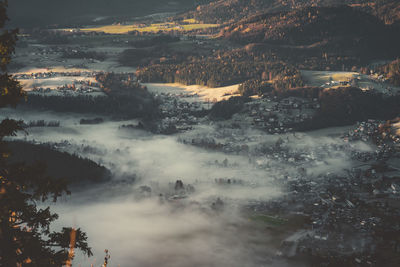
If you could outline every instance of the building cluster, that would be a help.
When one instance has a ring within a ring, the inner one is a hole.
[[[56,72],[51,71],[47,72],[41,72],[26,74],[28,73],[15,74],[14,78],[18,80],[38,80],[55,79],[54,84],[60,83],[57,78],[61,79],[66,78],[76,77],[76,79],[71,81],[67,80],[69,79],[64,80],[65,84],[57,86],[46,86],[34,85],[32,89],[32,93],[49,94],[55,93],[60,93],[64,95],[84,94],[93,93],[97,93],[101,92],[100,85],[98,82],[91,81],[90,78],[95,77],[99,72],[92,71],[84,72],[80,71],[70,72]]]
[[[161,120],[158,125],[158,131],[162,133],[173,133],[190,129],[194,125],[199,123],[199,119],[197,115],[205,110],[204,103],[197,101],[191,101],[192,99],[197,97],[197,94],[191,94],[181,93],[177,95],[169,93],[162,93],[154,95],[158,99],[160,103],[159,109],[160,109],[162,119]]]
[[[228,129],[222,128],[215,131],[216,132],[211,132],[206,135],[202,134],[190,135],[183,135],[178,138],[178,141],[182,143],[187,144],[206,149],[220,151],[229,154],[239,154],[247,156],[250,152],[250,148],[247,142],[255,141],[254,137],[244,135],[242,129]],[[217,161],[213,164],[220,166],[225,163],[223,161],[220,165]]]
[[[18,80],[35,79],[48,79],[52,78],[69,77],[94,77],[101,72],[93,71],[70,71],[60,72],[46,71],[48,72],[44,72],[26,73],[18,73],[13,75],[13,79],[14,78]]]
[[[343,137],[344,140],[351,143],[352,142],[359,141],[368,142],[374,144],[377,148],[373,151],[353,151],[352,156],[353,158],[363,162],[368,162],[372,160],[385,160],[390,158],[394,153],[398,153],[400,150],[400,138],[399,123],[400,119],[395,119],[395,120],[386,122],[382,121],[374,120],[369,120],[364,122],[360,122],[352,129],[346,134]]]
[[[400,252],[400,240],[389,237],[396,234],[400,226],[398,221],[400,214],[398,207],[400,203],[400,197],[398,193],[398,186],[400,178],[387,178],[382,174],[368,170],[355,169],[345,176],[331,175],[326,175],[319,177],[317,182],[306,178],[293,180],[287,185],[291,193],[288,203],[303,203],[294,210],[305,213],[309,218],[308,234],[286,245],[296,246],[296,255],[308,256],[319,259],[323,262],[339,259],[346,259],[352,261],[358,261],[366,266],[374,263],[376,255],[382,247],[396,253]]]
[[[55,89],[39,87],[34,87],[31,92],[31,93],[38,94],[55,94],[53,93],[60,94],[66,96],[81,95],[90,94],[94,94],[93,96],[97,95],[95,96],[103,95],[103,93],[101,93],[100,89],[95,87],[89,86],[77,86],[74,84],[65,84],[67,85],[57,86]]]
[[[246,108],[244,112],[247,116],[252,118],[252,124],[255,128],[262,129],[271,134],[276,134],[290,132],[293,130],[292,126],[307,120],[311,119],[314,113],[315,109],[319,108],[319,104],[316,100],[312,101],[302,98],[288,97],[290,98],[285,98],[276,102],[269,99],[267,101],[264,99],[254,100],[246,104]],[[237,118],[238,123],[242,118]]]
[[[278,182],[286,187],[286,194],[280,199],[268,202],[256,202],[247,207],[259,213],[272,214],[296,214],[296,216],[306,218],[305,223],[301,229],[283,241],[277,255],[293,258],[308,258],[318,266],[325,266],[329,263],[342,264],[346,266],[375,266],[382,254],[394,256],[400,254],[400,239],[397,234],[400,229],[400,176],[399,161],[393,160],[399,158],[400,152],[396,138],[390,138],[376,146],[376,151],[365,152],[372,155],[368,161],[352,159],[361,163],[343,173],[328,173],[316,175],[308,175],[306,170],[299,170],[297,176],[290,180],[288,176],[280,177]],[[335,150],[352,149],[356,150],[355,142],[376,142],[376,136],[382,136],[382,123],[377,121],[360,122],[345,138],[349,139],[347,145],[338,145]],[[287,155],[292,152],[285,148],[284,141],[279,141],[276,145],[264,150],[260,145],[260,150],[271,157],[281,158],[283,154]],[[299,152],[296,161],[305,162],[307,151]],[[314,158],[322,158],[317,153]]]
[[[355,128],[351,130],[344,136],[344,140],[347,141],[357,141],[361,140],[365,142],[370,141],[372,141],[373,138],[377,138],[379,135],[379,122],[374,120],[369,120],[365,122],[358,122]]]
[[[383,74],[379,74],[372,71],[371,70],[369,77],[369,78],[378,82],[384,83],[388,82],[388,78],[386,78]]]
[[[343,86],[356,85],[358,80],[359,79],[353,79],[349,81],[334,81],[336,80],[329,81],[321,85],[322,88],[329,88],[337,86]]]

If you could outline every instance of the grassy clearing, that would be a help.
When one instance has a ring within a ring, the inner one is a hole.
[[[108,25],[99,27],[87,28],[83,28],[79,31],[88,32],[102,32],[110,34],[126,34],[133,31],[144,32],[150,32],[155,33],[160,31],[164,32],[175,31],[189,31],[199,29],[203,29],[215,27],[219,27],[219,24],[206,24],[198,23],[193,20],[184,21],[189,24],[180,24],[173,22],[157,23],[145,26],[135,25]]]

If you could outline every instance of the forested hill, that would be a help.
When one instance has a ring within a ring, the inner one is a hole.
[[[341,7],[319,8],[312,7],[285,12],[280,12],[272,14],[267,13],[249,18],[233,24],[225,28],[222,34],[226,37],[239,41],[247,42],[251,43],[256,42],[273,42],[281,44],[300,45],[309,45],[322,40],[335,37],[344,36],[351,38],[355,36],[362,36],[370,34],[375,35],[379,32],[386,29],[384,23],[374,16],[346,6]]]
[[[279,8],[283,8],[283,6],[279,4],[277,6],[276,0],[218,0],[205,5],[200,5],[194,10],[189,12],[182,15],[183,18],[194,18],[199,21],[210,23],[218,23],[220,24],[236,22],[236,21],[249,16],[262,12],[268,11],[272,9]]]
[[[179,12],[189,8],[193,8],[200,3],[204,3],[204,0],[121,0],[28,0],[10,0],[9,3],[9,15],[13,26],[24,27],[32,27],[43,26],[51,24],[86,23],[92,21],[96,18],[104,16],[130,16],[128,17],[142,16],[162,12]]]
[[[400,1],[396,0],[383,0],[369,1],[363,0],[365,1],[359,1],[362,3],[358,4],[352,4],[351,6],[359,8],[374,15],[378,17],[384,21],[388,24],[396,23],[400,23]]]
[[[169,12],[185,12],[178,17],[185,18],[194,18],[200,21],[210,23],[232,23],[244,18],[262,13],[273,13],[283,11],[288,11],[312,6],[317,7],[344,5],[349,5],[357,8],[374,15],[388,23],[400,22],[400,1],[396,0],[279,0],[145,0],[71,0],[67,1],[63,0],[11,0],[9,3],[9,15],[11,19],[12,26],[25,27],[32,27],[45,26],[51,24],[59,24],[63,25],[74,24],[89,24],[99,17],[114,17],[118,16],[131,17],[138,17],[156,13]]]
[[[374,15],[385,21],[387,23],[392,23],[400,20],[400,1],[396,0],[289,0],[217,0],[210,3],[199,6],[194,10],[183,14],[182,17],[187,18],[194,18],[200,21],[210,23],[221,23],[219,24],[236,22],[241,19],[261,13],[273,13],[283,11],[287,11],[299,9],[307,7],[329,7],[343,5],[348,5],[357,8]]]
[[[36,145],[20,141],[7,142],[8,147],[11,151],[10,162],[16,163],[20,162],[24,162],[28,164],[34,164],[36,163],[45,164],[46,170],[46,174],[55,179],[65,179],[70,184],[96,183],[108,181],[111,177],[111,172],[106,168],[88,159],[86,159],[73,155],[55,150],[49,145]],[[71,166],[75,166],[72,169]]]
[[[341,51],[350,54],[358,54],[375,53],[377,57],[395,57],[399,54],[397,51],[400,44],[400,28],[396,25],[388,25],[378,18],[371,14],[358,9],[347,6],[339,6],[337,7],[310,7],[272,14],[268,13],[251,17],[226,27],[221,33],[221,36],[240,43],[265,43],[297,47],[301,46],[310,47],[322,47],[328,51]]]

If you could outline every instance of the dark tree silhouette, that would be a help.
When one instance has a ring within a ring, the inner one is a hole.
[[[54,201],[64,193],[69,193],[66,188],[66,183],[61,181],[52,179],[44,174],[44,167],[37,165],[28,165],[21,163],[11,163],[7,160],[10,154],[4,141],[5,137],[15,135],[17,131],[22,130],[22,122],[8,119],[0,121],[0,266],[61,266],[70,261],[73,256],[68,249],[78,248],[89,256],[93,254],[86,241],[86,234],[79,229],[63,228],[61,232],[50,232],[50,224],[59,216],[50,212],[49,207],[42,209],[37,208],[37,202],[44,201],[50,197]],[[7,72],[7,66],[10,62],[17,38],[17,30],[8,30],[4,29],[7,18],[6,10],[8,1],[0,1],[0,108],[8,106],[15,107],[19,100],[24,96],[21,86]]]

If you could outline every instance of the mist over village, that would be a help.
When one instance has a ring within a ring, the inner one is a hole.
[[[0,267],[19,267],[77,266],[86,267],[238,267],[400,266],[400,2],[396,0],[72,0],[0,0]]]

